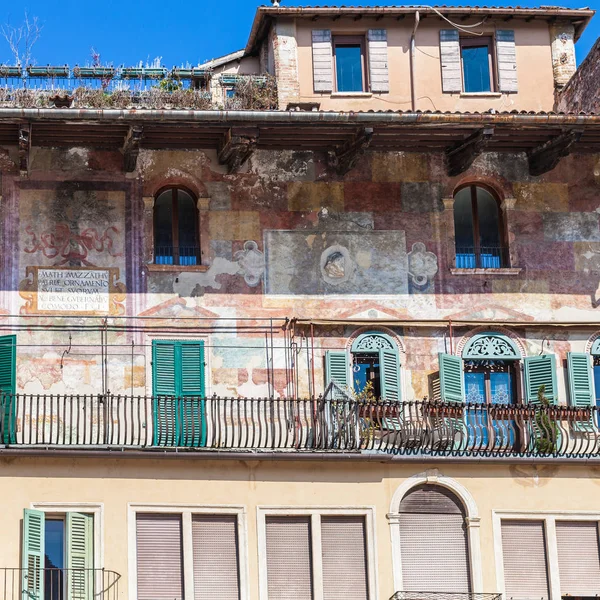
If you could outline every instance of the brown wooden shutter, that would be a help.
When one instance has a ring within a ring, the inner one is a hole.
[[[310,517],[266,517],[266,543],[268,596],[268,600],[313,600],[312,590],[313,585],[312,572],[311,537]]]
[[[321,522],[322,561],[323,575],[323,600],[368,600],[368,587],[365,526],[365,519],[361,516],[322,516]]]
[[[413,489],[402,501],[400,507],[400,538],[403,585],[404,591],[421,591],[457,593],[467,593],[471,591],[468,543],[464,512],[452,493],[435,486],[426,485]]]
[[[192,522],[193,557],[194,581],[194,599],[199,600],[239,600],[240,595],[238,550],[237,519],[236,515],[193,515]]]
[[[333,88],[333,62],[332,39],[331,30],[312,30],[312,37],[313,70],[314,88],[314,92],[332,92]]]
[[[496,30],[496,52],[498,79],[499,91],[506,93],[516,93],[518,90],[515,37],[514,30]]]
[[[556,529],[558,552],[561,595],[582,596],[594,596],[600,592],[600,558],[598,536],[598,526],[596,522],[581,522],[565,521],[556,523]]]
[[[505,589],[505,595],[506,599],[515,598],[531,598],[547,600],[549,596],[547,560],[546,559],[544,525],[542,521],[527,521],[503,520],[501,526],[503,554]]]
[[[370,29],[367,36],[368,46],[368,54],[369,74],[370,90],[375,93],[382,93],[389,92],[388,46],[387,41],[387,31],[384,29]]]
[[[136,522],[137,575],[137,600],[179,600],[183,598],[181,515],[157,514],[138,514]]]
[[[455,92],[460,93],[462,90],[462,76],[459,33],[454,29],[442,29],[440,32],[440,54],[442,77],[442,92]]]

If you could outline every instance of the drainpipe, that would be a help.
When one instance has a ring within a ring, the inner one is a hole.
[[[420,14],[418,10],[415,13],[415,22],[411,37],[410,46],[410,69],[411,91],[411,103],[412,111],[416,112],[416,88],[415,69],[416,47],[415,39],[417,30],[420,22]]]

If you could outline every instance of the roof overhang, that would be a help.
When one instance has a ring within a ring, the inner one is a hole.
[[[257,9],[246,48],[247,53],[254,52],[258,43],[263,39],[269,22],[276,17],[320,19],[318,18],[374,18],[379,19],[383,17],[402,18],[412,15],[418,11],[422,17],[426,16],[454,18],[477,18],[488,17],[508,19],[545,20],[550,21],[559,19],[571,21],[575,27],[575,36],[576,42],[596,12],[589,8],[573,9],[549,6],[534,8],[510,7],[478,7],[420,6],[385,6],[363,7],[272,7],[262,6]]]

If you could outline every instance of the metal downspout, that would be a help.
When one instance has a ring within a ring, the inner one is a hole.
[[[420,21],[420,14],[418,10],[415,13],[415,24],[411,35],[410,48],[410,68],[411,90],[411,104],[412,112],[416,112],[416,78],[415,74],[416,46],[416,34]]]

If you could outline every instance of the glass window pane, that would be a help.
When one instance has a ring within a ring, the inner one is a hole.
[[[593,368],[594,380],[595,391],[596,399],[596,405],[600,408],[600,364],[595,364]]]
[[[172,190],[167,190],[160,194],[156,200],[154,209],[155,261],[156,264],[173,264],[172,211]]]
[[[197,220],[195,203],[192,197],[186,191],[178,190],[178,224],[179,246],[179,253],[180,259],[179,264],[184,265],[196,265],[198,252],[196,230],[197,230],[196,219]]]
[[[491,92],[489,49],[487,44],[483,46],[468,46],[462,48],[463,75],[464,79],[464,91],[473,93],[480,92]]]
[[[491,194],[482,188],[477,188],[477,202],[479,226],[481,254],[481,268],[499,268],[501,265],[501,259],[502,253],[501,248],[499,222],[499,207],[497,202]]]
[[[473,221],[471,195],[471,188],[464,188],[455,195],[454,210],[455,234],[456,256],[456,268],[475,268],[475,260],[473,230]]]
[[[65,528],[65,522],[61,519],[45,519],[45,564],[46,568],[64,568],[64,550]]]
[[[335,49],[336,63],[337,91],[342,92],[359,92],[363,91],[361,45],[337,45]]]

